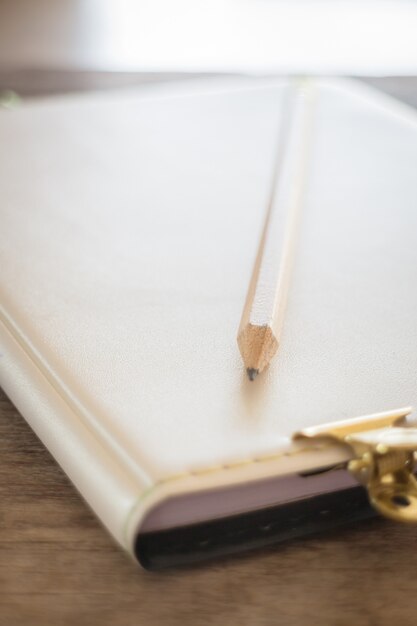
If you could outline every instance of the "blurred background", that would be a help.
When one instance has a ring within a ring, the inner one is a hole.
[[[48,0],[0,0],[0,88],[14,90],[22,95],[56,91],[124,85],[135,83],[140,72],[141,82],[184,73],[244,73],[267,74],[307,73],[367,76],[404,76],[417,74],[417,2],[402,0],[380,2],[376,0],[291,0]]]

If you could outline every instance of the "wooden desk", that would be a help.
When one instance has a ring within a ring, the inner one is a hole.
[[[142,571],[117,548],[78,495],[65,476],[7,398],[0,391],[0,626],[134,626],[188,626],[211,625],[288,626],[305,624],[321,626],[414,624],[417,618],[417,526],[406,526],[375,519],[335,530],[325,535],[288,542],[271,549],[227,559],[207,565],[152,574]],[[417,106],[417,79],[375,79],[370,81]],[[26,73],[25,92],[37,94],[62,90],[62,80],[57,89],[52,73]],[[21,73],[0,74],[0,88],[16,88],[23,79]],[[69,76],[71,88],[88,88],[88,74]],[[114,76],[114,85],[137,83],[142,77],[132,74]],[[93,87],[107,87],[112,83],[111,74],[90,77]]]

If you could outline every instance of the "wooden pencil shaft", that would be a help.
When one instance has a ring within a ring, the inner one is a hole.
[[[263,370],[273,357],[278,347],[284,317],[298,224],[312,118],[312,90],[309,85],[292,87],[290,98],[291,106],[289,114],[285,116],[281,126],[284,130],[284,138],[281,142],[274,168],[272,191],[265,224],[258,251],[238,332],[238,342],[245,366],[252,380],[254,371],[257,373]]]

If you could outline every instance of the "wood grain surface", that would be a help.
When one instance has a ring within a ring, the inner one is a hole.
[[[152,573],[142,571],[115,545],[74,489],[60,469],[4,394],[0,393],[0,626],[89,626],[104,625],[121,626],[140,625],[155,626],[244,625],[257,626],[306,624],[321,626],[415,624],[417,616],[417,526],[398,525],[378,518],[335,530],[324,535],[288,542],[272,548],[195,567]],[[417,105],[417,79],[375,79],[375,84]],[[42,93],[42,87],[36,88],[36,72],[29,74],[33,93]],[[13,87],[13,77],[10,73],[7,81],[0,79],[0,89]],[[43,74],[42,81],[48,93],[55,90]]]

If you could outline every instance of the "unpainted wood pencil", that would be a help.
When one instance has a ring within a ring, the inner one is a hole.
[[[273,358],[279,345],[285,310],[293,257],[309,149],[313,112],[314,90],[311,81],[302,81],[290,87],[289,105],[281,123],[279,147],[274,167],[272,190],[263,232],[260,242],[238,332],[238,344],[249,379],[254,380],[258,374],[264,370]]]

